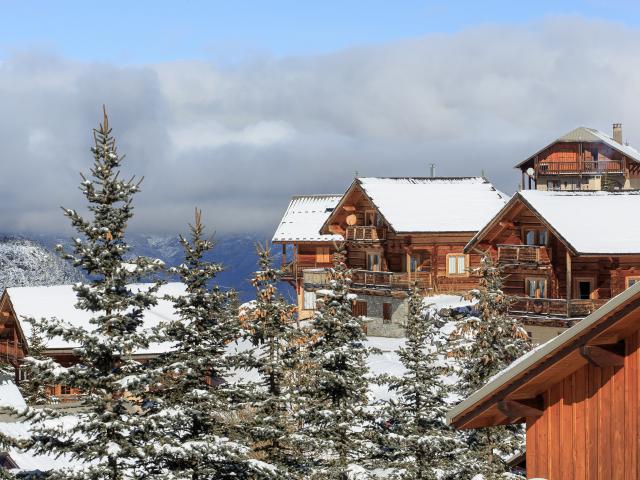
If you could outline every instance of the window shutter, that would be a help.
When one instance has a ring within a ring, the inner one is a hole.
[[[315,310],[316,308],[316,293],[312,291],[304,291],[304,309],[307,310]]]
[[[391,303],[383,303],[383,319],[384,323],[390,323],[392,319],[392,307]]]

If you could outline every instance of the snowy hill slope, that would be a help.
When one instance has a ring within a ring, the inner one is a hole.
[[[56,253],[39,242],[28,239],[16,237],[2,236],[0,240],[0,291],[3,291],[5,287],[44,286],[76,282],[83,277],[65,261],[60,258]]]

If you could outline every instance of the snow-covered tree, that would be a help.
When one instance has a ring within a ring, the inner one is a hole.
[[[41,322],[44,336],[59,336],[74,345],[78,363],[65,369],[56,366],[51,362],[44,362],[41,380],[45,383],[56,383],[79,389],[82,393],[81,407],[72,422],[49,421],[63,414],[46,409],[32,411],[33,433],[28,446],[33,453],[65,454],[84,465],[76,470],[63,469],[50,472],[48,479],[105,479],[116,480],[139,477],[142,473],[139,468],[147,454],[147,446],[154,443],[154,431],[144,422],[145,400],[148,377],[146,367],[131,356],[138,350],[149,346],[149,335],[142,329],[144,313],[157,302],[158,284],[151,284],[144,288],[132,288],[131,284],[162,267],[161,262],[141,257],[124,259],[129,249],[124,236],[127,225],[133,214],[132,198],[140,189],[140,181],[121,179],[119,169],[124,157],[118,154],[105,111],[103,123],[94,131],[93,164],[89,178],[82,175],[81,190],[87,200],[90,217],[85,219],[77,210],[62,209],[78,233],[71,252],[60,249],[64,257],[86,273],[91,280],[73,285],[78,299],[76,307],[93,315],[87,325],[72,327],[59,318]]]
[[[446,400],[449,390],[445,380],[451,370],[447,363],[445,348],[447,338],[441,333],[439,319],[432,311],[424,306],[423,297],[417,288],[413,288],[409,297],[406,327],[406,344],[396,351],[405,370],[401,376],[383,376],[382,379],[395,394],[386,407],[379,427],[382,447],[382,453],[378,462],[380,468],[392,470],[398,478],[419,480],[453,478],[458,467],[458,457],[464,447],[452,430],[445,423],[445,415],[449,407]]]
[[[251,367],[257,370],[260,378],[251,400],[252,420],[249,431],[254,442],[254,450],[260,458],[277,466],[283,476],[295,477],[300,467],[300,452],[292,435],[296,427],[292,418],[292,411],[295,406],[298,386],[291,382],[294,369],[300,368],[300,332],[296,327],[296,307],[288,302],[278,293],[277,284],[281,277],[280,271],[273,268],[269,249],[257,246],[259,268],[251,281],[256,290],[256,301],[247,311],[244,321],[247,339],[251,341],[254,348],[250,355]]]
[[[504,276],[501,267],[495,264],[490,255],[485,255],[481,262],[479,288],[470,292],[477,301],[476,308],[478,315],[469,317],[462,321],[454,335],[457,339],[455,352],[460,360],[460,379],[458,391],[463,399],[481,387],[492,377],[529,350],[531,346],[527,333],[518,320],[508,315],[508,311],[511,300],[503,291]],[[517,449],[522,447],[519,427],[504,426],[465,431],[462,435],[467,443],[469,460],[466,464],[472,473],[480,473],[490,478],[506,471],[505,460]]]
[[[235,291],[222,291],[213,281],[222,268],[220,264],[204,261],[203,256],[213,248],[213,243],[205,237],[200,211],[196,210],[195,221],[191,227],[191,239],[179,236],[184,252],[184,263],[170,270],[185,284],[185,294],[171,297],[178,317],[161,325],[159,340],[173,343],[170,353],[160,357],[155,367],[161,381],[155,392],[156,406],[150,414],[155,418],[156,428],[162,432],[163,443],[149,465],[148,478],[177,479],[254,479],[275,477],[275,471],[271,466],[250,457],[250,448],[243,440],[248,437],[246,430],[248,413],[239,412],[238,405],[244,404],[246,393],[242,384],[234,384],[232,374],[242,367],[229,347],[241,335]]]
[[[351,273],[345,264],[345,252],[340,245],[334,257],[334,266],[331,270],[329,288],[320,295],[318,310],[314,318],[309,340],[308,360],[311,365],[311,378],[304,398],[307,403],[301,413],[302,427],[300,432],[305,448],[305,458],[308,462],[309,472],[306,478],[337,479],[352,478],[371,454],[370,429],[371,422],[367,410],[368,403],[369,371],[366,361],[370,350],[366,345],[362,319],[352,314],[352,302],[355,296],[349,292]]]
[[[31,335],[28,342],[28,352],[29,356],[24,359],[24,364],[20,367],[24,373],[22,381],[18,385],[23,396],[28,405],[42,405],[48,403],[50,400],[48,385],[43,382],[43,377],[37,374],[38,366],[48,358],[44,355],[46,344],[41,327],[33,318],[28,318],[24,320],[32,324]]]

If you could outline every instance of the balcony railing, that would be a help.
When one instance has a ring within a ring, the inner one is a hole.
[[[610,299],[573,299],[569,300],[563,299],[537,298],[529,297],[513,297],[514,301],[508,310],[512,314],[573,318],[578,318],[585,317],[592,313],[606,303]]]
[[[22,358],[24,357],[23,346],[22,342],[14,342],[13,340],[5,339],[0,339],[0,359],[6,362],[15,364]]]
[[[405,272],[373,271],[356,269],[358,270],[352,270],[352,286],[358,288],[387,289],[400,289],[407,290],[416,283],[420,289],[432,288],[433,283],[431,272],[412,272],[410,275]],[[304,285],[315,287],[320,287],[328,284],[330,280],[330,269],[305,269],[302,273]]]
[[[501,265],[531,265],[550,264],[549,252],[546,246],[526,245],[500,244],[498,247],[498,260]]]
[[[552,174],[575,174],[579,173],[590,174],[617,173],[624,173],[623,161],[619,160],[600,160],[598,161],[562,161],[558,162],[548,161],[550,162],[542,161],[537,166],[537,173],[541,175]]]
[[[385,240],[386,238],[386,233],[385,229],[372,226],[347,226],[346,231],[346,241],[356,241],[371,242]]]

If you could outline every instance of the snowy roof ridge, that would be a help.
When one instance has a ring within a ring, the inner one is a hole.
[[[502,208],[509,198],[495,188],[484,176],[472,177],[358,177],[355,181],[395,232],[476,232]],[[446,201],[446,208],[432,208],[441,205]]]
[[[272,242],[303,241],[324,241],[329,242],[342,240],[343,236],[332,234],[321,234],[320,230],[325,221],[342,198],[341,194],[310,194],[306,195],[293,195],[291,200],[272,238]]]

